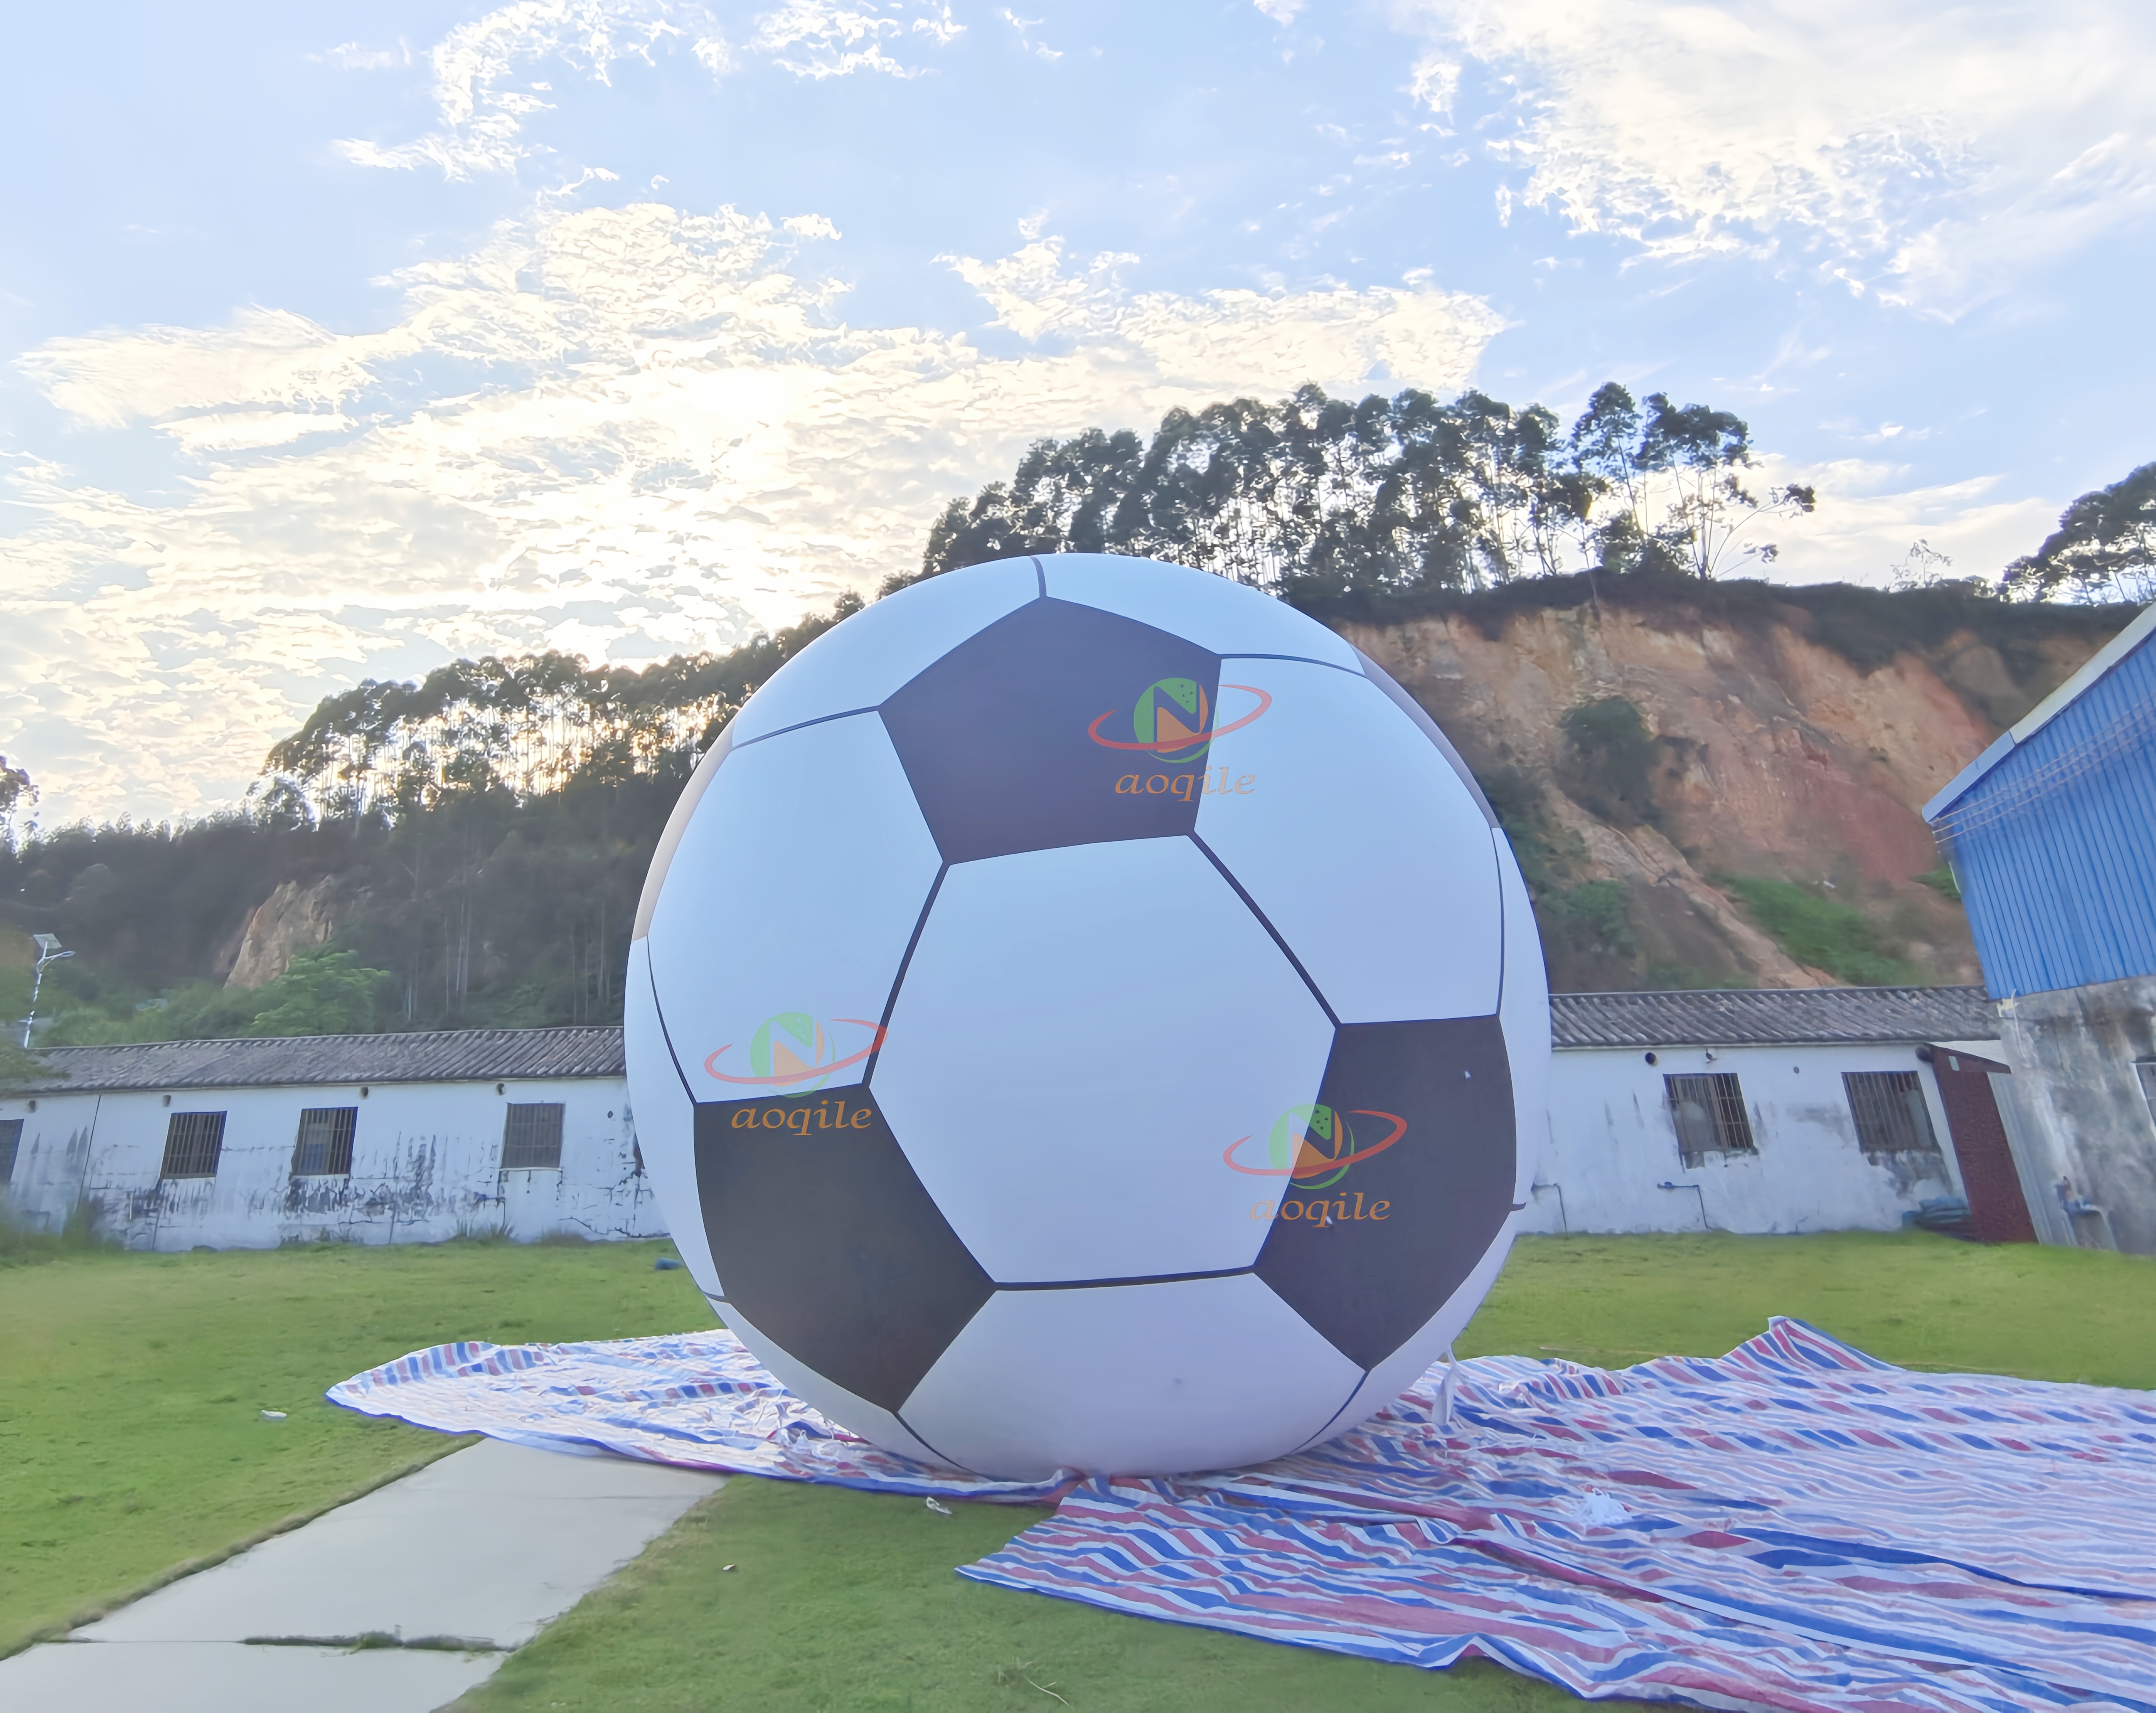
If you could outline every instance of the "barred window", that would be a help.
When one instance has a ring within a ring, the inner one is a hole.
[[[170,1116],[160,1180],[216,1177],[227,1115],[222,1111],[172,1112]]]
[[[1917,1073],[1912,1071],[1843,1073],[1845,1088],[1861,1147],[1867,1153],[1938,1153],[1938,1146]]]
[[[501,1169],[557,1169],[560,1167],[564,1109],[562,1103],[511,1104],[506,1107]]]
[[[0,1188],[4,1188],[11,1179],[25,1121],[18,1118],[0,1121]]]
[[[300,1115],[291,1171],[296,1176],[350,1175],[357,1107],[303,1110]]]
[[[1743,1101],[1738,1077],[1732,1073],[1691,1075],[1665,1075],[1667,1100],[1677,1133],[1682,1162],[1686,1167],[1698,1167],[1711,1155],[1758,1152]]]

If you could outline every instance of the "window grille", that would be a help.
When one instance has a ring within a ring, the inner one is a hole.
[[[562,1103],[511,1104],[506,1107],[501,1169],[555,1170],[560,1167],[564,1109]]]
[[[161,1180],[216,1177],[221,1151],[226,1112],[175,1112],[170,1115]]]
[[[1843,1073],[1845,1088],[1861,1147],[1867,1153],[1938,1153],[1938,1146],[1917,1073],[1912,1071]]]
[[[2156,1121],[2156,1060],[2142,1060],[2137,1062],[2136,1067],[2144,1098],[2150,1109],[2152,1121]]]
[[[350,1175],[357,1108],[352,1106],[326,1109],[304,1109],[300,1115],[291,1171],[296,1176]]]
[[[4,1189],[11,1179],[25,1121],[18,1118],[0,1121],[0,1189]]]
[[[1756,1154],[1757,1148],[1743,1102],[1738,1076],[1732,1074],[1665,1076],[1667,1100],[1677,1133],[1682,1162],[1687,1168],[1701,1166],[1710,1154]]]

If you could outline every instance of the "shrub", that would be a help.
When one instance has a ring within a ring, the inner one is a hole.
[[[1560,722],[1568,747],[1567,790],[1576,801],[1614,826],[1629,827],[1655,820],[1656,814],[1652,792],[1653,772],[1660,753],[1659,743],[1634,704],[1624,696],[1613,696],[1578,705],[1568,711]]]
[[[1553,893],[1542,900],[1541,910],[1547,932],[1563,950],[1585,956],[1630,958],[1636,952],[1636,944],[1631,929],[1628,897],[1620,881],[1599,879]]]
[[[1752,919],[1799,962],[1825,972],[1844,983],[1859,986],[1896,986],[1921,983],[1923,975],[1915,966],[1897,957],[1871,920],[1858,910],[1784,880],[1758,877],[1724,877],[1718,884],[1738,900]]]

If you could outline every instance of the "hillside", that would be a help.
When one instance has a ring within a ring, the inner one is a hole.
[[[1863,984],[1980,981],[1965,920],[1920,809],[1924,802],[2114,633],[2133,609],[2010,606],[1944,588],[1891,594],[1833,586],[1803,589],[1578,577],[1550,580],[1393,622],[1335,615],[1335,625],[1394,674],[1451,733],[1503,816],[1537,895],[1553,987],[1573,990],[1639,986]]]
[[[1553,985],[1560,988],[1969,981],[1978,975],[1964,920],[1918,812],[1922,803],[2118,628],[2132,608],[2006,604],[1947,587],[1901,593],[1633,576],[1543,577],[1492,592],[1389,603],[1343,598],[1315,612],[1390,669],[1453,736],[1507,823],[1537,898]],[[181,827],[64,828],[0,855],[0,910],[17,930],[55,930],[80,955],[47,978],[53,1039],[600,1021],[619,1018],[626,938],[646,863],[688,766],[685,749],[613,767],[597,752],[550,790],[516,790],[485,773],[394,812],[310,818],[273,792],[254,814]],[[823,628],[820,620],[725,661],[738,695]],[[1,967],[11,1009],[26,972]]]

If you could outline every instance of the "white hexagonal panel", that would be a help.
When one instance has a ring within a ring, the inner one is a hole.
[[[650,978],[648,941],[639,940],[631,944],[624,987],[624,1051],[635,1140],[680,1256],[697,1286],[709,1296],[721,1294],[721,1285],[709,1249],[696,1191],[694,1136],[694,1108],[666,1040]]]
[[[732,747],[732,724],[721,730],[711,746],[701,757],[669,816],[649,862],[632,930],[632,938],[640,940],[648,935],[652,915],[680,842],[694,818],[702,796],[714,781]]]
[[[1546,967],[1530,896],[1506,836],[1501,829],[1492,828],[1500,874],[1505,939],[1503,990],[1499,1010],[1512,1072],[1517,1131],[1517,1178],[1513,1202],[1529,1203],[1539,1160],[1548,1137],[1547,1098],[1552,1032]]]
[[[1454,745],[1424,709],[1401,685],[1367,654],[1356,649],[1355,656],[1365,676],[1399,708],[1444,756],[1471,798],[1475,799],[1487,823],[1495,828],[1498,823],[1472,773]]]
[[[848,1086],[860,1082],[898,969],[941,861],[881,722],[871,713],[822,723],[732,751],[708,787],[680,843],[655,906],[647,941],[659,1006],[687,1087],[703,1102]]]
[[[1359,669],[1354,649],[1330,629],[1276,598],[1220,576],[1163,562],[1116,555],[1064,554],[1041,557],[1050,595],[1127,616],[1183,637],[1221,655],[1284,655],[1330,662],[1352,670]]]
[[[1222,674],[1221,707],[1232,710],[1230,677],[1271,699],[1261,715],[1214,741],[1197,828],[1300,960],[1342,1023],[1440,1019],[1492,1013],[1499,999],[1502,938],[1497,871],[1485,816],[1447,760],[1378,687],[1363,675],[1293,661],[1250,660]]]
[[[953,1468],[950,1461],[924,1444],[892,1413],[860,1398],[798,1361],[755,1327],[735,1305],[723,1301],[717,1305],[722,1320],[770,1373],[789,1391],[837,1425],[890,1451],[940,1468]]]
[[[1502,1269],[1519,1221],[1516,1213],[1484,1257],[1427,1323],[1385,1359],[1375,1363],[1335,1418],[1319,1428],[1306,1444],[1317,1444],[1349,1430],[1397,1398],[1435,1365],[1467,1326]]]
[[[1140,1475],[1241,1467],[1291,1451],[1333,1418],[1362,1379],[1361,1372],[1251,1274],[1138,1285],[1000,1292],[983,1308],[906,1400],[902,1413],[920,1437],[966,1468],[1009,1479],[1040,1479],[1060,1467],[1090,1473]]]
[[[1267,1228],[1251,1211],[1275,1181],[1236,1171],[1224,1157],[1241,1137],[1259,1140],[1289,1107],[1315,1100],[1331,1041],[1331,1027],[1308,989],[1235,892],[1188,839],[1168,839],[1065,847],[956,864],[947,872],[901,987],[872,1084],[878,1102],[918,1176],[975,1259],[999,1282],[1151,1277],[1235,1269],[1252,1264]]]
[[[736,745],[749,743],[803,722],[875,705],[958,644],[1040,593],[1040,577],[1030,558],[996,562],[941,575],[876,601],[819,638],[779,670],[750,699],[730,727]]]

